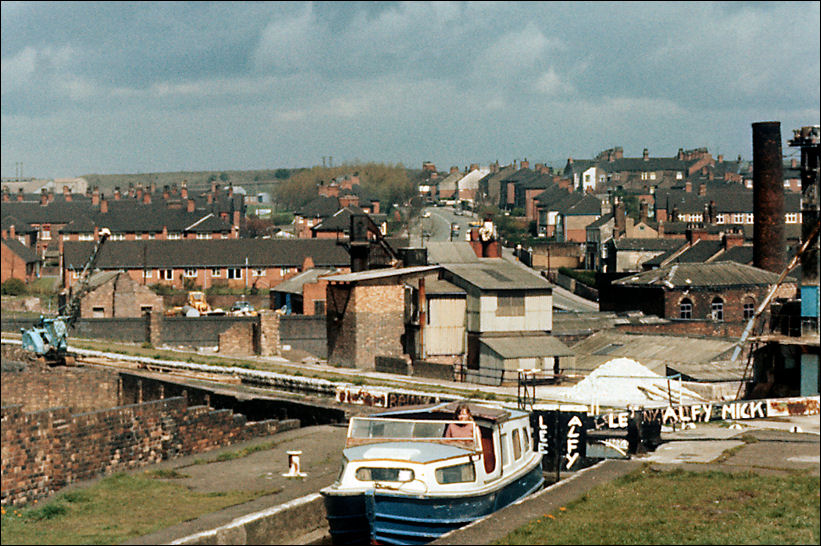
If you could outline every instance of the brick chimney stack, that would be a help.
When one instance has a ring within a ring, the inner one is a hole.
[[[63,187],[63,191],[64,199],[67,203],[72,201],[72,193],[68,185],[64,185]]]
[[[151,204],[151,195],[153,195],[149,192],[145,192],[143,196],[143,203],[146,204]]]
[[[643,160],[645,161],[649,161],[649,152],[647,148],[644,148],[643,153]]]
[[[19,188],[18,191],[17,197],[17,201],[23,201],[24,197],[23,188]]]
[[[129,183],[128,193],[128,197],[130,198],[134,198],[135,194],[135,191],[133,183]]]
[[[167,185],[166,184],[163,188],[163,190],[162,197],[164,201],[167,201],[168,200],[170,196],[169,193],[169,186]]]
[[[99,206],[100,196],[99,187],[95,186],[92,193],[92,206]]]
[[[44,188],[41,189],[40,201],[40,205],[45,207],[48,203],[48,197],[47,190]]]
[[[108,213],[108,204],[106,199],[102,195],[100,202],[100,213],[104,214]]]
[[[192,213],[190,212],[194,212],[195,208],[195,203],[194,199],[187,199],[187,212]]]
[[[525,169],[529,169],[529,162],[525,157],[521,162],[521,168]]]
[[[14,225],[12,223],[9,227],[9,238],[12,239],[16,239],[16,230]]]
[[[685,192],[688,193],[692,193],[692,183],[690,180],[686,180],[688,181],[685,181]]]
[[[181,189],[181,198],[183,199],[187,199],[188,197],[188,191],[184,181],[182,188]]]
[[[119,201],[121,198],[121,194],[120,189],[119,187],[115,187],[114,194],[114,200]]]

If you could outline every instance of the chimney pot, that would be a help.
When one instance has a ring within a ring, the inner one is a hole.
[[[643,160],[648,161],[649,159],[649,150],[646,148],[644,148],[643,153]]]

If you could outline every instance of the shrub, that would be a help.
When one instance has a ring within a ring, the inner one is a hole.
[[[19,279],[15,278],[11,278],[3,282],[0,288],[2,295],[10,295],[15,296],[24,295],[27,293],[27,289],[25,283]]]

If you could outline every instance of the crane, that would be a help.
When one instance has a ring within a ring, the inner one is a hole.
[[[48,318],[41,316],[30,329],[21,329],[23,349],[33,353],[49,365],[70,365],[74,363],[74,359],[67,351],[67,345],[68,332],[79,317],[81,300],[89,290],[89,281],[102,246],[110,236],[110,232],[107,228],[103,228],[89,258],[85,264],[80,275],[78,288],[64,309],[64,314]]]

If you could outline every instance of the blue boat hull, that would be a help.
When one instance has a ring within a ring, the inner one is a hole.
[[[541,488],[544,481],[540,464],[536,466],[527,473],[499,489],[479,495],[456,497],[411,496],[373,490],[357,495],[324,495],[325,506],[331,536],[334,544],[367,544],[370,540],[382,544],[425,544],[452,530],[457,529],[519,500]]]

